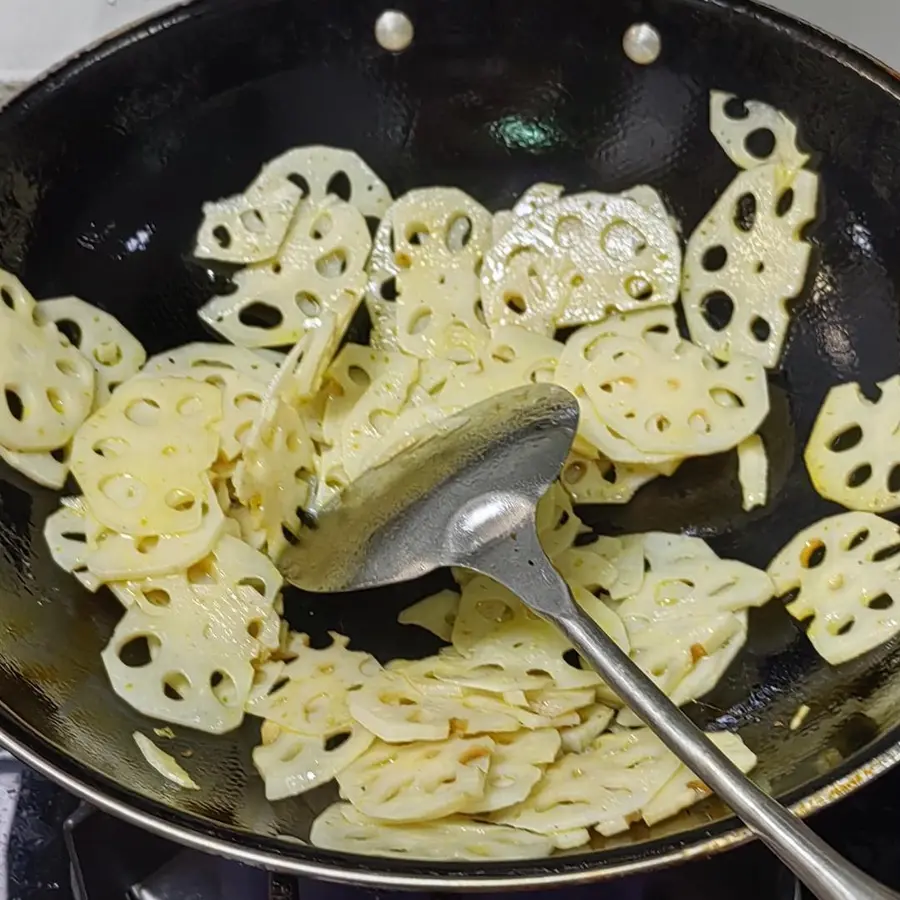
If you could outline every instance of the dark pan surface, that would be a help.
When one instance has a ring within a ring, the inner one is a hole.
[[[688,234],[735,172],[708,132],[708,91],[716,87],[775,104],[796,121],[823,177],[823,210],[812,232],[818,262],[799,305],[782,371],[772,376],[774,404],[766,432],[773,460],[772,498],[764,510],[742,513],[733,456],[686,465],[676,478],[653,483],[627,509],[595,510],[588,516],[604,531],[684,530],[709,538],[717,552],[763,566],[796,531],[836,509],[813,493],[799,455],[828,386],[859,377],[867,386],[900,370],[900,121],[897,86],[885,69],[803,27],[749,4],[682,0],[551,0],[400,0],[417,27],[414,47],[397,58],[382,52],[371,37],[381,5],[370,0],[209,0],[175,11],[74,60],[20,98],[0,116],[0,263],[18,273],[39,297],[73,292],[114,313],[154,351],[205,337],[194,311],[214,291],[211,276],[188,258],[203,201],[244,188],[264,161],[296,144],[321,143],[357,149],[397,194],[419,185],[457,184],[492,209],[501,208],[537,179],[614,192],[642,181],[660,188]],[[572,856],[510,866],[422,865],[328,854],[276,836],[306,839],[311,817],[334,798],[328,790],[269,806],[249,765],[257,724],[218,739],[180,731],[175,747],[194,749],[188,764],[203,790],[179,793],[148,769],[129,736],[156,725],[128,709],[107,686],[99,654],[116,618],[114,601],[85,593],[50,561],[40,531],[58,498],[3,469],[0,479],[0,725],[20,748],[29,747],[51,768],[157,826],[171,825],[248,859],[338,877],[408,883],[414,879],[492,877],[502,884],[603,875],[712,848],[733,826],[713,802],[653,831],[639,831]],[[752,614],[750,643],[715,692],[692,709],[699,721],[739,728],[761,758],[757,778],[784,798],[806,797],[886,751],[900,734],[900,649],[893,644],[837,670],[824,666],[777,603]],[[364,598],[314,599],[294,594],[288,601],[292,623],[320,639],[333,627],[383,658],[431,653],[429,640],[395,624],[395,613],[441,579]],[[625,61],[619,41],[628,24],[645,19],[661,29],[664,50],[658,64],[643,69]],[[792,734],[786,724],[804,701],[813,708],[805,728]]]

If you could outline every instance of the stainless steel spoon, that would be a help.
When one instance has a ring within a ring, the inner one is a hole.
[[[461,566],[489,576],[513,591],[532,609],[556,625],[613,690],[697,776],[716,792],[820,900],[885,900],[899,897],[842,858],[795,816],[758,788],[683,714],[575,602],[539,544],[535,523],[535,505],[558,475],[572,443],[578,424],[578,402],[565,390],[551,385],[537,385],[506,392],[447,420],[432,438],[407,450],[353,482],[337,505],[324,508],[316,525],[282,557],[281,567],[288,581],[308,591],[335,592],[385,585],[413,579],[443,566]]]

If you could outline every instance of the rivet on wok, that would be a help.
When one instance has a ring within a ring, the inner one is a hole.
[[[658,59],[661,52],[661,36],[657,29],[648,23],[637,23],[628,28],[623,38],[623,49],[630,60],[639,65],[650,65]]]
[[[375,25],[375,36],[379,45],[386,50],[397,53],[406,50],[412,42],[414,35],[414,30],[412,22],[406,14],[397,10],[385,10],[377,19]]]

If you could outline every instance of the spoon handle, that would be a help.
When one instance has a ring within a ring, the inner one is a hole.
[[[557,625],[606,683],[705,784],[709,786],[820,900],[898,900],[900,895],[886,888],[845,860],[800,820],[749,780],[571,598],[567,585],[550,564],[533,535],[534,545],[526,548],[520,535],[517,546],[505,553],[497,544],[492,552],[481,555],[476,568],[507,586],[528,606]],[[528,555],[528,566],[522,565],[522,550]]]

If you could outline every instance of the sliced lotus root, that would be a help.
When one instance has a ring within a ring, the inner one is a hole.
[[[891,522],[869,513],[850,512],[823,519],[796,535],[776,556],[768,569],[778,594],[786,598],[788,612],[805,625],[807,635],[818,653],[833,666],[844,663],[888,641],[900,630],[896,607],[900,597],[900,529]]]
[[[358,155],[350,151],[320,146],[295,148],[269,162],[245,192],[213,203],[203,204],[204,219],[197,236],[195,256],[237,263],[258,263],[274,258],[281,247],[300,203],[315,204],[332,197],[348,201],[365,216],[380,217],[390,205],[391,197],[387,187]]]
[[[596,691],[593,687],[571,690],[562,690],[554,688],[549,688],[530,692],[526,695],[528,708],[537,714],[552,719],[559,719],[592,704],[596,697]]]
[[[276,659],[271,656],[255,663],[253,683],[244,708],[247,713],[254,714],[258,704],[265,701],[268,696],[282,680],[282,674],[286,663],[280,658]],[[281,645],[278,652],[279,658],[290,641],[291,636],[288,623],[282,619],[281,626],[282,630]],[[273,727],[277,727],[273,722]]]
[[[449,341],[455,355],[465,354],[468,346],[481,346],[475,337],[484,330],[475,308],[479,301],[480,289],[475,273],[491,242],[491,215],[479,204],[456,188],[428,188],[411,191],[395,202],[383,219],[375,235],[370,262],[366,301],[373,327],[370,343],[377,350],[398,351],[404,342],[416,356],[428,356],[427,339],[420,336],[424,331],[442,344]],[[447,336],[441,334],[445,320],[454,318],[443,311],[444,303],[429,306],[430,294],[436,287],[446,302],[451,302],[466,324],[461,328],[454,324]],[[425,271],[403,281],[406,294],[403,313],[396,301],[401,289],[397,276],[421,269]]]
[[[685,563],[689,564],[696,560],[706,561],[719,559],[717,555],[704,540],[689,535],[664,532],[648,532],[637,536],[641,539],[646,563],[646,570],[660,570],[667,566]]]
[[[372,244],[364,217],[354,207],[340,201],[330,200],[304,207],[297,216],[276,261],[247,267],[232,276],[236,291],[211,299],[199,312],[200,318],[229,341],[247,347],[271,347],[296,343],[305,333],[319,325],[323,311],[332,311],[344,329],[361,301],[366,279],[364,268]]]
[[[631,657],[669,697],[679,707],[703,696],[714,688],[747,641],[748,623],[746,610],[688,617],[669,623],[668,641],[665,636],[665,626],[660,623],[652,623],[647,627],[641,627],[637,619],[623,617],[632,639]],[[645,723],[629,709],[622,709],[617,716],[617,724],[626,727],[638,727]],[[598,694],[606,702],[612,702],[612,695],[603,688]]]
[[[628,652],[630,648],[629,638],[624,624],[617,611],[612,608],[602,599],[596,596],[583,587],[576,584],[569,587],[575,601],[607,634],[623,651]]]
[[[728,622],[727,629],[721,637],[715,636],[711,639],[704,639],[713,649],[707,652],[705,642],[702,651],[694,644],[690,644],[693,666],[670,692],[670,699],[678,705],[682,706],[703,696],[712,690],[719,682],[746,642],[748,635],[748,616],[746,610],[733,614],[734,618]],[[709,628],[707,635],[713,630]],[[618,715],[622,717],[624,711]]]
[[[369,339],[369,345],[376,350],[388,352],[396,352],[400,350],[399,336],[398,332],[396,303],[366,294],[365,302],[371,324]]]
[[[209,554],[186,568],[186,576],[190,584],[199,587],[233,591],[245,587],[250,587],[258,593],[266,603],[276,607],[283,581],[281,575],[268,558],[241,540],[229,534],[222,534]],[[126,609],[135,603],[146,607],[159,604],[151,595],[156,589],[153,578],[113,583],[110,588]],[[269,639],[262,639],[267,647],[273,642]]]
[[[574,393],[579,403],[579,430],[572,447],[582,456],[593,460],[602,458],[600,468],[603,472],[604,461],[608,459],[612,463],[629,467],[626,471],[633,475],[651,469],[660,474],[666,474],[674,471],[683,459],[682,455],[642,451],[606,422],[584,387],[579,387]],[[605,472],[611,479],[617,476],[607,468]],[[595,482],[595,473],[589,471],[591,482]],[[604,403],[609,401],[604,397]]]
[[[357,477],[372,464],[377,453],[382,451],[385,437],[394,425],[406,404],[419,372],[418,360],[401,354],[392,354],[386,367],[380,370],[371,382],[367,383],[356,401],[343,417],[340,428],[340,443],[343,467],[351,480]],[[366,371],[358,373],[348,369],[350,381],[355,377],[364,380]],[[341,399],[346,402],[352,394],[349,390]],[[325,416],[331,418],[333,411],[330,404]]]
[[[26,319],[32,319],[36,308],[36,300],[17,277],[4,269],[0,269],[0,302],[10,311]]]
[[[644,562],[643,545],[640,535],[618,537],[600,536],[592,543],[567,549],[555,557],[554,565],[569,584],[582,587],[593,593],[601,589],[609,594],[612,600],[617,601],[638,593],[644,580]]]
[[[314,470],[314,447],[298,410],[283,398],[277,389],[285,383],[279,378],[270,387],[245,443],[243,455],[235,470],[234,485],[237,497],[249,510],[255,528],[265,533],[269,555],[275,559],[287,543],[283,530],[296,534],[300,527],[299,510],[307,507],[311,499],[311,486]],[[290,366],[286,364],[283,372],[291,373]]]
[[[642,808],[672,777],[678,769],[679,761],[647,728],[601,736],[592,748],[583,753],[565,755],[546,770],[544,777],[525,801],[491,816],[497,822],[540,833],[563,831],[581,827],[594,827],[605,837],[628,829],[630,820],[638,816]]]
[[[166,753],[141,732],[134,731],[132,737],[145,760],[155,771],[180,788],[191,790],[200,790],[199,785],[193,780],[189,774],[175,759],[171,754]]]
[[[254,422],[258,418],[265,390],[264,384],[237,371],[214,367],[192,366],[183,376],[215,386],[221,392],[222,417],[216,428],[220,437],[220,455],[226,461],[235,461],[242,452]]]
[[[571,500],[558,482],[554,482],[538,503],[536,509],[536,528],[540,542],[547,555],[553,560],[560,554],[573,546],[578,536],[589,531],[574,512]]]
[[[556,845],[554,839],[503,826],[477,822],[462,816],[452,816],[439,820],[406,825],[391,825],[366,817],[349,803],[335,803],[315,818],[310,833],[310,843],[314,846],[338,852],[416,860],[483,862],[493,860],[511,860],[547,857]]]
[[[301,191],[293,182],[287,181],[279,184],[271,184],[265,192],[251,187],[246,194],[239,194],[203,204],[203,220],[197,233],[194,255],[199,258],[242,264],[258,263],[273,259],[277,254],[301,201]]]
[[[456,189],[433,188],[416,190],[397,200],[381,221],[374,238],[368,269],[369,277],[366,295],[370,313],[377,330],[385,328],[389,345],[378,349],[398,349],[396,321],[397,276],[402,271],[413,268],[457,267],[475,272],[477,263],[490,244],[491,232],[485,228],[491,216],[475,201]],[[476,243],[468,250],[462,245],[463,231],[468,231],[467,246],[475,236]],[[413,228],[407,239],[404,232],[410,224]],[[394,224],[395,212],[398,219],[397,229]],[[447,226],[453,225],[452,238]],[[478,233],[472,233],[477,222]]]
[[[355,690],[348,699],[350,712],[354,719],[387,743],[403,743],[416,740],[427,741],[443,740],[451,734],[464,735],[486,733],[515,732],[522,728],[541,728],[550,724],[550,717],[537,715],[490,696],[475,695],[431,677],[415,677],[415,670],[384,671]]]
[[[466,656],[447,648],[438,655],[428,660],[426,665],[428,676],[466,690],[477,691],[503,696],[513,692],[545,688],[552,683],[552,676],[545,671],[527,668],[527,661],[511,659],[509,654],[501,658],[490,660],[481,654]],[[391,670],[407,672],[406,668],[392,663],[386,667]]]
[[[569,494],[575,504],[626,504],[632,499],[640,488],[664,474],[656,466],[614,462],[604,457],[587,457],[573,452],[569,455],[560,477],[560,482]]]
[[[641,814],[644,821],[649,827],[673,816],[710,795],[710,791],[685,765],[680,765],[673,777],[642,807]],[[757,762],[757,757],[744,743],[738,735],[724,732],[706,734],[710,741],[734,763],[745,774],[751,772]]]
[[[735,95],[713,90],[710,94],[710,130],[722,148],[737,166],[743,169],[751,169],[767,164],[777,164],[787,170],[800,170],[810,159],[797,148],[797,128],[784,113],[760,101],[750,100],[742,102]]]
[[[420,266],[453,266],[466,267],[473,271],[490,247],[492,239],[492,215],[480,204],[458,188],[432,187],[412,190],[396,200],[384,216],[376,233],[371,266],[373,279],[369,289],[374,295],[384,297],[384,291],[378,279],[394,277],[399,271]]]
[[[768,492],[768,460],[764,443],[759,435],[752,435],[740,443],[737,448],[739,481],[742,489],[743,507],[746,512],[766,504]]]
[[[603,704],[596,703],[579,710],[579,723],[560,730],[561,744],[564,751],[572,753],[582,753],[589,749],[597,739],[607,730],[615,715],[615,710]]]
[[[112,391],[119,385],[137,373],[146,360],[146,354],[142,345],[115,317],[95,306],[73,296],[38,302],[35,320],[41,325],[52,321],[88,359],[95,370],[96,397],[94,406],[99,407],[106,403]]]
[[[477,315],[477,307],[480,302],[480,282],[474,271],[467,265],[443,266],[417,266],[398,272],[396,310],[398,344],[403,351],[422,359],[439,358],[461,363],[473,361],[488,340],[488,331]]]
[[[518,199],[514,205],[512,212],[515,219],[524,219],[539,213],[543,210],[551,208],[553,203],[559,200],[563,193],[563,186],[551,183],[539,182],[528,188]]]
[[[812,481],[819,495],[854,510],[883,513],[900,507],[900,440],[897,435],[897,405],[900,398],[900,376],[895,376],[879,384],[880,396],[874,401],[867,399],[857,383],[839,385],[830,390],[822,406],[807,444],[804,457]]]
[[[569,471],[568,478],[573,486],[583,481],[582,489],[586,495],[601,498],[596,500],[584,499],[575,502],[628,502],[618,498],[634,492],[647,482],[641,478],[651,470],[657,474],[672,474],[683,459],[677,455],[645,452],[640,450],[603,420],[581,382],[589,374],[587,369],[582,370],[576,386],[568,385],[562,360],[554,380],[572,392],[579,403],[579,429],[573,444],[574,468]],[[619,489],[614,488],[620,472],[616,466],[624,466],[623,473],[626,477]],[[607,488],[597,483],[598,473],[607,483]],[[593,462],[593,466],[582,467],[576,464],[582,461]]]
[[[331,632],[332,643],[324,649],[311,649],[307,635],[293,635],[285,652],[294,658],[283,667],[278,680],[285,682],[254,703],[251,710],[253,714],[274,722],[282,728],[293,732],[327,738],[346,732],[353,722],[347,703],[350,693],[356,690],[381,671],[381,665],[369,654],[346,649],[350,640],[344,636]]]
[[[0,271],[0,353],[0,384],[4,392],[4,400],[0,405],[0,445],[12,451],[49,451],[65,446],[89,414],[94,400],[95,376],[91,364],[50,321],[39,325],[33,318],[34,301],[18,280],[8,273]]]
[[[204,373],[209,369],[235,372],[266,386],[275,378],[283,358],[280,353],[269,359],[262,354],[269,351],[251,349],[226,344],[206,342],[195,342],[180,346],[156,355],[148,359],[142,371],[160,376],[196,377],[191,372],[198,369]]]
[[[548,332],[553,325],[562,327],[600,321],[612,310],[626,311],[648,306],[671,305],[678,296],[681,256],[677,235],[668,222],[629,197],[585,193],[562,198],[539,207],[535,214],[518,219],[487,255],[482,273],[484,310],[490,325],[523,324]]]
[[[235,500],[226,512],[226,524],[230,530],[237,528],[232,532],[238,536],[251,547],[262,552],[267,552],[267,532],[257,525],[257,517],[246,507]]]
[[[685,255],[682,300],[691,339],[717,358],[726,361],[741,353],[753,357],[770,369],[777,364],[786,339],[790,316],[788,302],[799,295],[805,282],[812,247],[801,235],[803,227],[814,219],[817,210],[818,176],[806,171],[787,171],[779,165],[767,165],[739,173],[689,239]]]
[[[64,485],[68,476],[70,450],[68,446],[52,451],[18,451],[8,450],[0,446],[0,459],[38,484],[53,489],[61,489]]]
[[[517,326],[494,328],[489,343],[481,353],[476,364],[458,366],[450,372],[442,389],[437,393],[436,402],[445,413],[449,414],[514,388],[537,382],[551,382],[564,346],[550,337],[535,334]]]
[[[307,203],[318,203],[332,197],[349,203],[367,217],[382,217],[391,204],[391,194],[384,183],[360,156],[350,150],[314,145],[290,150],[266,164],[254,184],[264,191],[271,185],[286,181],[296,184]]]
[[[645,536],[644,551],[647,570],[640,590],[620,604],[616,611],[626,626],[633,658],[671,697],[694,669],[702,664],[705,671],[715,668],[718,661],[703,663],[731,641],[728,663],[746,636],[746,608],[762,606],[774,595],[773,583],[766,573],[736,561],[719,559],[701,539],[652,533]],[[686,685],[679,697],[684,703],[698,695],[686,696],[705,686],[701,677]]]
[[[400,624],[416,625],[430,632],[448,643],[451,639],[453,626],[458,611],[460,596],[456,591],[448,590],[443,590],[435,594],[431,595],[401,611],[397,618]]]
[[[649,212],[658,218],[669,223],[676,232],[680,231],[680,226],[678,222],[669,212],[659,192],[650,185],[637,185],[622,192],[622,196],[636,201]]]
[[[597,418],[597,413],[585,391],[583,383],[591,362],[604,352],[605,342],[620,337],[649,341],[662,349],[675,347],[681,341],[672,307],[655,307],[626,313],[613,314],[601,324],[579,328],[567,340],[554,375],[553,381],[573,393],[579,401],[581,413],[577,442],[585,443],[588,457],[594,455],[600,445],[614,447],[624,464],[645,465],[667,461],[669,457],[641,453],[622,438],[611,433]],[[626,502],[627,501],[603,501],[584,502]]]
[[[674,348],[680,341],[674,310],[667,306],[614,314],[599,324],[580,327],[567,339],[555,373],[554,381],[574,393],[582,386],[584,377],[590,364],[604,353],[605,342],[618,338],[649,341],[660,347]]]
[[[103,582],[88,571],[88,561],[91,555],[89,540],[95,538],[100,527],[93,518],[87,515],[82,498],[64,498],[68,503],[46,518],[43,534],[52,558],[61,569],[72,574],[90,591],[96,591]]]
[[[155,581],[146,593],[149,603],[136,603],[126,610],[102,656],[110,681],[117,694],[141,713],[215,734],[231,730],[240,724],[253,681],[253,662],[267,650],[278,649],[278,619],[271,602],[249,585],[232,589],[216,585],[192,585],[186,575],[174,575]]]
[[[451,733],[465,735],[514,733],[522,729],[536,729],[548,727],[554,724],[551,718],[507,702],[501,697],[464,690],[456,696],[446,696],[449,685],[429,677],[425,690],[429,705],[432,697],[438,697],[437,702],[446,710],[449,717]],[[423,682],[413,678],[413,684],[422,688]]]
[[[551,335],[555,329],[555,318],[561,311],[561,305],[565,299],[563,285],[556,276],[553,260],[536,251],[525,250],[507,259],[506,270],[507,294],[513,302],[513,310],[516,314],[515,324],[534,332]],[[517,219],[527,219],[559,199],[563,191],[563,186],[545,183],[537,183],[524,192],[511,210],[495,213],[492,244],[497,244],[506,233],[517,223]]]
[[[572,666],[563,658],[571,647],[555,629],[528,609],[512,593],[484,576],[479,576],[464,586],[452,637],[454,648],[471,661],[478,660],[483,664],[549,675],[558,687],[563,689],[584,687],[597,684],[599,680],[594,672]],[[585,609],[592,616],[605,616],[598,624],[615,632],[609,635],[615,639],[623,640],[624,629],[613,613],[588,593],[591,601],[596,601],[598,608]],[[584,602],[584,594],[575,600]]]
[[[216,387],[182,378],[133,379],[116,391],[109,403],[92,415],[79,430],[73,443],[71,466],[94,516],[107,528],[120,533],[136,536],[182,533],[198,529],[202,515],[201,506],[208,484],[206,472],[217,456],[219,441],[217,428],[222,416],[221,394]]]
[[[649,614],[654,605],[660,608],[652,616],[657,619],[673,621],[684,617],[722,611],[734,612],[752,606],[760,606],[773,596],[773,586],[767,573],[735,560],[720,559],[702,539],[683,535],[649,533],[644,535],[645,574],[641,588],[627,603],[635,602],[634,610],[643,609]],[[620,606],[620,614],[626,614]]]
[[[254,764],[264,781],[266,798],[273,801],[299,795],[331,781],[369,749],[375,737],[358,725],[350,725],[347,730],[329,739],[319,736],[296,733],[279,727],[274,722],[266,721],[262,725],[263,744],[254,748],[252,756]]]
[[[494,259],[490,256],[486,257],[485,264],[494,268],[484,281],[495,294],[497,284],[502,284],[502,304],[494,300],[495,310],[493,319],[504,324],[514,324],[540,334],[552,335],[556,328],[556,319],[561,314],[567,295],[565,284],[558,274],[555,260],[539,249],[520,248]],[[530,188],[519,198],[512,211],[495,215],[493,244],[497,245],[518,223],[530,227],[530,220],[559,199],[564,189],[559,185],[537,183]]]
[[[380,351],[368,346],[352,343],[344,345],[327,370],[324,390],[327,394],[322,425],[323,440],[330,446],[338,446],[341,442],[342,432],[345,421],[369,386],[391,370],[394,364],[404,366],[402,354]]]
[[[445,692],[442,697],[427,694],[423,687],[417,686],[402,673],[384,671],[348,698],[350,712],[354,719],[385,741],[392,743],[403,743],[411,741],[442,741],[450,735],[451,712],[447,703],[440,700],[457,699],[462,691]]]
[[[673,350],[661,350],[644,341],[620,338],[606,342],[604,354],[592,362],[585,377],[585,389],[599,419],[641,451],[685,457],[709,455],[733,448],[758,429],[769,410],[768,387],[764,370],[758,362],[748,357],[738,357],[721,366],[689,342],[682,342]],[[612,458],[617,458],[603,446],[602,451]]]
[[[351,480],[343,464],[340,447],[326,447],[319,447],[319,452],[315,459],[315,492],[310,503],[310,510],[316,515],[330,503],[337,500],[350,483]]]
[[[591,837],[590,832],[586,829],[572,829],[567,831],[556,832],[540,836],[548,839],[552,841],[554,847],[559,850],[572,850],[590,843]],[[533,837],[540,837],[537,835],[516,829],[511,830],[521,834],[529,834]]]
[[[514,214],[512,210],[499,210],[494,213],[492,225],[492,244],[497,242],[509,229],[514,222]]]
[[[560,267],[556,260],[534,248],[515,246],[503,255],[496,249],[512,243],[517,234],[515,224],[504,236],[486,258],[482,276],[483,303],[492,328],[515,325],[538,334],[552,336],[566,306],[568,291],[559,271]]]
[[[284,366],[291,370],[291,378],[289,394],[293,401],[298,404],[307,403],[314,404],[324,381],[326,372],[342,341],[348,322],[330,311],[322,314],[319,326],[307,332],[285,359]],[[321,419],[318,414],[312,418]]]
[[[225,460],[235,460],[242,452],[254,422],[258,417],[266,387],[279,371],[274,365],[255,356],[251,350],[223,345],[197,343],[159,355],[149,361],[141,373],[149,376],[162,375],[185,377],[210,384],[220,389],[222,404],[222,419],[217,428],[221,439],[220,452]],[[221,348],[235,353],[222,352],[208,348]]]
[[[170,535],[133,538],[106,531],[88,510],[83,497],[63,498],[61,508],[47,518],[44,528],[44,536],[53,559],[64,570],[70,572],[89,590],[94,591],[103,583],[127,581],[182,571],[195,564],[212,551],[224,531],[225,517],[211,494],[204,503],[204,517],[200,528],[186,535]]]
[[[478,575],[464,585],[452,636],[453,647],[461,654],[469,655],[481,648],[490,638],[505,640],[511,645],[515,643],[520,651],[532,645],[552,656],[563,653],[569,646],[563,637],[529,609],[510,591],[485,575]]]
[[[401,823],[427,821],[454,814],[484,795],[486,777],[495,743],[488,737],[454,738],[447,741],[396,745],[376,741],[365,753],[337,776],[342,796],[363,814],[376,819]]]
[[[183,570],[207,556],[213,549],[225,530],[227,520],[218,504],[213,490],[209,487],[201,505],[201,521],[198,528],[188,533],[136,536],[123,535],[104,530],[89,513],[97,532],[87,562],[90,574],[104,583],[169,574]]]
[[[418,378],[410,395],[410,405],[417,407],[425,407],[434,405],[435,399],[444,388],[449,377],[460,366],[448,360],[436,358],[428,358],[420,361]]]
[[[652,305],[671,305],[678,297],[681,272],[681,251],[678,236],[667,217],[660,217],[657,210],[627,196],[618,197],[592,193],[586,193],[562,198],[554,208],[556,239],[566,250],[572,265],[566,270],[570,291],[564,311],[557,324],[563,327],[599,321],[603,312],[636,310]]]
[[[554,729],[542,729],[534,731],[492,736],[495,744],[483,796],[467,805],[462,811],[474,815],[481,815],[503,809],[525,800],[543,775],[544,767],[555,760],[561,745],[559,733]]]

